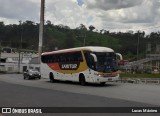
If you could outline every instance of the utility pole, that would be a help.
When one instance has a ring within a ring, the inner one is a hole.
[[[21,69],[21,65],[22,61],[21,57],[22,43],[23,30],[22,27],[22,21],[19,21],[20,29],[20,35],[19,48],[19,52],[18,65],[18,73],[20,73]]]
[[[80,35],[75,37],[78,38],[82,38],[83,39],[82,42],[83,40],[83,45],[81,46],[85,46],[86,44],[86,30],[82,29]]]
[[[84,47],[86,44],[86,30],[82,30],[84,31]]]
[[[1,53],[2,51],[1,40],[0,41],[0,65],[1,63]]]
[[[76,36],[76,38],[82,38],[83,40],[83,45],[81,46],[85,46],[86,44],[86,34],[85,34],[81,36]]]
[[[38,60],[40,64],[41,62],[41,55],[42,51],[43,39],[44,25],[44,12],[45,4],[45,0],[41,0],[41,4],[40,13],[40,20],[39,33],[39,42],[38,55]]]
[[[138,34],[137,47],[137,61],[139,58],[139,32],[138,30]]]

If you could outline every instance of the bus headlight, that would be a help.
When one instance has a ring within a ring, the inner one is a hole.
[[[96,76],[103,77],[105,75],[101,74],[95,73]]]

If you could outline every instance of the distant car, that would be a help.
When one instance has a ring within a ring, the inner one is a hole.
[[[31,69],[28,70],[23,73],[24,79],[36,79],[36,78],[40,79],[41,77],[41,75],[39,71]]]

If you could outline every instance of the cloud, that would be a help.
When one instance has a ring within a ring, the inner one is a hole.
[[[85,0],[85,2],[88,8],[92,9],[96,8],[104,10],[121,9],[124,8],[128,8],[136,6],[141,4],[142,2],[142,0]]]
[[[88,15],[87,11],[84,10],[86,9],[82,7],[84,6],[79,6],[77,0],[63,0],[63,2],[61,2],[58,0],[51,0],[47,3],[46,4],[46,13],[45,18],[46,20],[50,20],[52,23],[57,24],[62,24],[70,26],[71,28],[75,28],[81,24],[82,24],[82,23],[86,25],[87,24],[87,20],[89,16]]]
[[[37,18],[39,14],[38,15],[39,11],[39,5],[34,2],[33,2],[29,0],[13,0],[15,1],[11,0],[0,0],[0,17],[2,18],[11,19],[16,20],[14,19],[21,20],[37,20]]]
[[[128,0],[104,0],[96,1],[98,0],[93,0],[93,2],[89,1],[90,0],[85,0],[87,10],[91,13],[93,18],[92,23],[97,25],[98,28],[103,28],[109,30],[117,31],[136,30],[147,28],[151,26],[160,25],[160,20],[159,22],[160,16],[160,1],[158,0],[134,0],[135,1]],[[101,21],[100,22],[98,25],[97,21]]]
[[[58,0],[46,0],[45,9],[45,21],[49,20],[54,24],[56,25],[60,24],[67,25],[72,28],[76,28],[81,24],[87,25],[85,26],[88,27],[91,25],[95,26],[98,30],[104,29],[114,31],[118,31],[137,30],[150,27],[151,26],[160,25],[160,20],[159,22],[160,16],[160,0],[62,0],[64,1]],[[15,23],[16,21],[23,20],[30,20],[35,22],[39,22],[40,4],[40,0],[0,0],[0,21],[3,21],[9,23]]]

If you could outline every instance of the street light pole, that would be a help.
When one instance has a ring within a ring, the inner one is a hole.
[[[41,57],[42,49],[43,41],[43,37],[44,23],[44,12],[45,4],[45,0],[41,0],[41,4],[40,13],[40,20],[39,33],[39,42],[38,55],[38,62],[41,63]]]

